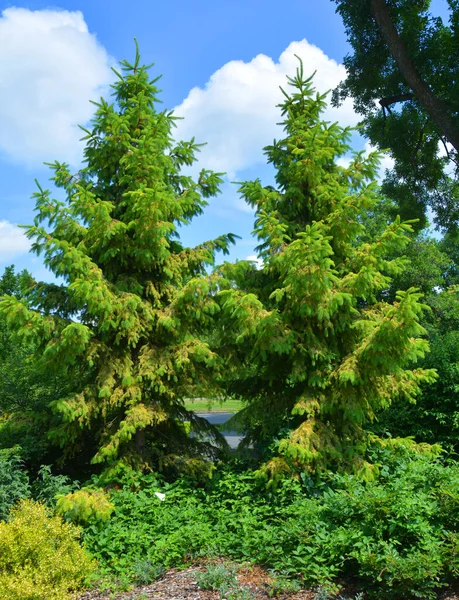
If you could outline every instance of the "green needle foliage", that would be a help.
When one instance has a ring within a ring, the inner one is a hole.
[[[302,65],[289,83],[293,89],[281,106],[286,137],[265,149],[268,160],[275,167],[277,187],[263,187],[259,180],[243,183],[240,189],[244,198],[256,211],[255,232],[260,241],[258,253],[264,264],[259,271],[250,263],[225,264],[220,270],[223,289],[220,294],[225,319],[222,346],[239,369],[227,385],[249,403],[245,411],[250,434],[247,439],[257,441],[280,436],[278,455],[265,466],[266,473],[272,476],[304,470],[348,468],[370,475],[373,468],[365,459],[365,454],[374,437],[368,434],[366,427],[380,410],[399,397],[413,402],[423,383],[434,381],[435,371],[408,367],[428,351],[428,342],[420,337],[426,332],[418,321],[424,307],[415,288],[397,292],[394,304],[379,300],[379,296],[390,287],[391,277],[401,272],[406,262],[403,257],[390,259],[408,243],[411,226],[398,218],[372,241],[366,241],[363,217],[380,200],[375,180],[379,155],[356,153],[348,166],[342,166],[339,161],[349,150],[350,129],[320,119],[326,105],[325,96],[315,95],[310,79],[304,79]]]
[[[203,169],[195,181],[180,170],[193,164],[200,146],[193,141],[175,143],[171,134],[175,119],[171,112],[156,110],[158,88],[149,76],[149,67],[141,65],[138,50],[133,64],[123,60],[113,88],[114,104],[101,98],[90,128],[85,131],[84,167],[74,175],[66,164],[55,162],[51,167],[55,186],[60,189],[63,200],[53,200],[50,191],[40,188],[35,194],[37,214],[34,225],[26,229],[35,253],[43,256],[46,266],[65,283],[58,285],[35,284],[23,302],[10,295],[0,302],[0,309],[19,338],[33,341],[43,366],[76,383],[71,394],[56,398],[50,406],[61,422],[48,432],[53,442],[65,449],[65,454],[109,466],[124,460],[136,464],[173,461],[199,445],[196,439],[191,439],[182,423],[187,419],[196,430],[205,425],[184,408],[183,398],[204,395],[218,366],[217,357],[196,333],[209,327],[219,306],[209,293],[209,284],[203,276],[218,250],[226,253],[235,236],[228,234],[190,249],[181,245],[177,229],[188,224],[208,204],[206,199],[219,193],[220,175]]]
[[[14,339],[12,333],[8,327],[4,315],[0,315],[0,448],[10,448],[20,445],[20,455],[32,471],[36,471],[44,460],[53,462],[53,456],[48,451],[49,445],[46,434],[53,416],[49,414],[48,404],[60,393],[64,393],[68,388],[68,382],[43,371],[37,361],[33,360],[33,346],[30,342]],[[27,271],[16,273],[13,266],[8,266],[0,278],[0,298],[4,295],[13,295],[20,300],[33,279]]]

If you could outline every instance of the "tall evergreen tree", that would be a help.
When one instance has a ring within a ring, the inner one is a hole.
[[[21,456],[31,469],[38,468],[44,459],[51,459],[47,453],[48,443],[46,433],[50,420],[47,404],[52,400],[58,386],[58,379],[44,373],[38,364],[30,358],[32,351],[30,343],[14,340],[3,315],[0,315],[0,449],[21,445]],[[14,266],[8,266],[0,278],[0,297],[7,294],[21,299],[32,278],[26,270],[16,274]]]
[[[264,265],[258,270],[250,263],[225,264],[219,269],[224,322],[221,347],[236,366],[227,387],[246,400],[247,406],[241,416],[249,429],[248,441],[279,439],[277,456],[266,465],[266,470],[272,475],[299,469],[346,468],[365,471],[371,467],[364,457],[372,438],[366,427],[381,408],[388,407],[398,396],[413,402],[422,383],[434,380],[434,371],[408,368],[429,349],[419,320],[423,307],[416,289],[398,293],[392,305],[378,299],[381,292],[389,288],[391,277],[401,272],[405,263],[404,257],[388,259],[407,244],[411,227],[398,218],[371,242],[365,234],[364,217],[377,204],[379,191],[375,181],[379,155],[357,153],[347,167],[338,160],[349,152],[350,129],[321,121],[326,96],[315,95],[310,79],[304,79],[302,65],[294,78],[288,78],[293,90],[281,105],[286,137],[264,150],[276,173],[276,187],[264,187],[259,180],[243,183],[239,191],[256,212],[255,232],[259,239],[258,255]]]
[[[50,406],[61,422],[48,433],[55,444],[61,445],[67,455],[92,456],[92,462],[110,465],[125,460],[149,463],[184,454],[200,444],[190,437],[182,421],[189,420],[192,428],[204,427],[206,423],[184,409],[183,400],[210,386],[218,358],[197,334],[209,325],[218,307],[203,276],[218,250],[226,252],[234,237],[231,233],[192,248],[182,246],[177,230],[202,212],[208,198],[218,194],[220,175],[203,169],[196,181],[180,172],[183,166],[193,164],[199,145],[194,141],[174,143],[171,134],[175,118],[171,112],[156,110],[158,88],[149,76],[149,67],[141,65],[138,49],[134,63],[123,61],[113,88],[114,104],[100,100],[90,128],[85,130],[84,166],[74,175],[66,164],[52,163],[54,184],[64,192],[65,200],[54,200],[49,191],[40,188],[35,194],[37,214],[34,225],[27,228],[27,236],[33,240],[33,252],[43,255],[46,266],[64,282],[60,285],[34,284],[23,302],[12,296],[2,298],[0,309],[20,338],[33,340],[44,366],[75,382],[73,392],[54,401]]]

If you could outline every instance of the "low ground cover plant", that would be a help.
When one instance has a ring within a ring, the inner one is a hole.
[[[222,564],[209,565],[205,572],[196,572],[196,580],[199,587],[204,590],[210,590],[220,592],[220,598],[226,598],[230,600],[240,600],[241,595],[249,590],[238,589],[237,570],[234,565]],[[251,600],[250,597],[246,599]]]
[[[138,477],[138,481],[110,494],[116,511],[109,521],[93,523],[84,530],[84,544],[99,561],[102,576],[134,578],[134,566],[140,560],[165,567],[189,565],[193,560],[218,556],[260,564],[304,585],[321,585],[326,590],[337,591],[343,579],[358,581],[370,596],[392,598],[409,597],[434,598],[437,590],[454,580],[459,573],[459,465],[408,455],[388,461],[375,481],[365,482],[352,475],[331,474],[316,481],[286,481],[275,491],[268,491],[251,472],[236,472],[227,468],[217,471],[207,486],[196,488],[184,479],[172,484],[163,483],[155,474]],[[162,502],[155,494],[159,489],[166,494]]]
[[[254,595],[250,589],[239,584],[237,576],[238,569],[236,565],[225,563],[214,564],[210,564],[204,572],[196,572],[196,581],[199,587],[204,590],[210,590],[219,592],[220,600],[255,600]]]

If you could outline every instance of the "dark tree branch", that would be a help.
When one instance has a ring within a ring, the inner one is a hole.
[[[380,99],[379,102],[380,106],[384,109],[387,109],[390,113],[390,106],[400,102],[409,101],[414,99],[414,95],[411,93],[405,93],[407,94],[402,94],[388,97]]]
[[[451,154],[444,137],[440,137],[441,141],[445,150],[446,155],[448,159],[456,165],[456,169],[459,165],[458,161],[455,154]]]
[[[447,158],[450,160],[451,160],[451,158],[450,153],[444,138],[442,137],[441,136],[441,141],[445,150]]]
[[[450,111],[445,103],[435,95],[419,74],[404,42],[398,33],[393,22],[387,5],[386,0],[370,0],[371,11],[383,37],[402,75],[416,97],[436,124],[442,134],[453,147],[459,152],[459,131],[450,115]]]
[[[412,163],[415,168],[418,166],[417,157],[418,154],[421,148],[424,137],[425,132],[427,128],[428,122],[428,120],[426,120],[419,133],[418,141],[412,155],[411,159],[410,159]]]

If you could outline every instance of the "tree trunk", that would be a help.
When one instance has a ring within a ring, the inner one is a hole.
[[[380,106],[389,110],[391,105],[401,102],[409,101],[414,99],[414,96],[411,92],[406,94],[402,94],[394,96],[382,98],[379,101]]]
[[[441,133],[455,149],[459,153],[459,131],[452,119],[447,105],[434,94],[430,88],[422,79],[417,71],[413,61],[409,55],[407,48],[397,31],[393,22],[385,0],[370,0],[371,11],[376,21],[382,35],[403,77],[419,101],[439,128]]]
[[[143,457],[145,453],[145,431],[146,430],[142,429],[135,432],[135,443],[136,449],[140,456]]]

